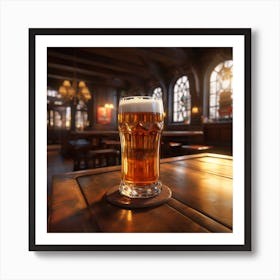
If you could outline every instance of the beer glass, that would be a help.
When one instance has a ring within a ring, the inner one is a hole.
[[[160,144],[161,134],[163,129],[164,119],[162,99],[144,96],[123,97],[119,102],[118,123],[121,145],[121,156],[122,160],[121,175],[121,181],[119,190],[122,195],[132,198],[147,198],[157,196],[161,191],[162,184],[159,180],[160,158]]]

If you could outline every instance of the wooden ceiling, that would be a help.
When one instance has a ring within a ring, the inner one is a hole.
[[[196,67],[210,63],[212,59],[218,56],[224,59],[230,59],[232,56],[232,48],[133,48],[97,48],[48,48],[48,59],[47,64],[48,86],[54,88],[58,88],[65,79],[71,80],[75,79],[79,80],[83,80],[92,86],[105,86],[128,89],[132,87],[144,85],[152,81],[161,83],[169,77],[174,71],[183,70],[187,72]]]

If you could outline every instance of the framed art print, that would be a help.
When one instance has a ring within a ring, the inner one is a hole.
[[[97,116],[99,125],[100,124],[110,124],[111,122],[111,108],[108,108],[104,106],[100,106],[99,108],[98,106],[98,114]]]
[[[251,251],[251,30],[246,28],[199,29],[47,29],[29,29],[29,173],[29,251],[87,250],[134,251],[154,250],[160,251]]]

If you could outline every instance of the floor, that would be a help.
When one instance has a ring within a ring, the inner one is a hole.
[[[49,145],[47,151],[47,179],[48,195],[50,194],[52,177],[53,175],[73,171],[73,160],[63,158],[60,152],[60,145]]]

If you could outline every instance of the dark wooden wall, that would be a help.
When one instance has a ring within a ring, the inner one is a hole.
[[[205,126],[202,122],[202,116],[208,116],[209,84],[210,73],[217,64],[228,59],[232,59],[232,48],[156,48],[144,49],[140,48],[112,49],[80,48],[73,51],[68,49],[52,48],[48,52],[48,86],[57,89],[64,79],[70,79],[74,70],[77,80],[81,79],[85,80],[90,90],[92,97],[88,104],[88,115],[90,124],[87,130],[117,130],[117,113],[118,103],[121,96],[136,95],[151,95],[154,88],[160,86],[163,90],[163,101],[166,114],[165,123],[165,130],[175,131],[176,130],[201,130],[206,129],[209,136],[214,141],[214,130],[219,130],[219,126],[223,127],[223,124]],[[172,122],[173,96],[173,88],[176,80],[183,75],[187,75],[190,83],[190,90],[192,107],[194,106],[198,107],[198,113],[192,113],[190,124]],[[103,124],[98,121],[98,107],[106,105],[104,104],[112,104],[111,117],[110,123]],[[231,140],[231,136],[225,132],[225,137],[220,135],[224,139]]]
[[[91,103],[91,105],[92,117],[90,123],[90,127],[87,129],[100,130],[117,130],[117,119],[118,97],[118,90],[111,87],[98,86],[100,87],[96,87],[93,91],[93,99]],[[98,123],[98,107],[103,106],[105,106],[105,104],[111,104],[114,106],[111,110],[111,122],[108,124],[104,124]]]

